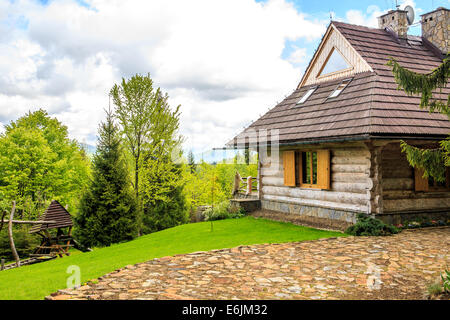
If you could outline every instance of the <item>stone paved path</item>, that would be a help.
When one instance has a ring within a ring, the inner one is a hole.
[[[91,283],[74,290],[62,290],[46,299],[425,299],[427,286],[436,279],[446,266],[450,266],[450,228],[434,228],[411,231],[404,231],[400,234],[387,237],[351,237],[292,243],[243,246],[230,249],[209,251],[156,259],[117,270],[98,279],[98,283]]]

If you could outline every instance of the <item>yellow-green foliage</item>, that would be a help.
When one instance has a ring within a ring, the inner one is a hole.
[[[210,164],[203,161],[196,165],[194,172],[191,172],[190,167],[186,166],[185,175],[185,190],[188,202],[191,208],[201,205],[212,205],[220,203],[231,198],[235,174],[238,172],[244,178],[250,176],[257,177],[257,165],[254,161],[247,165],[237,156],[231,163],[227,163]]]
[[[75,212],[83,190],[87,185],[90,173],[90,162],[84,151],[76,141],[68,138],[67,127],[60,123],[56,118],[51,118],[44,109],[25,115],[5,126],[5,133],[0,136],[0,199],[3,209],[10,210],[11,201],[16,200],[16,213],[18,218],[32,219],[42,212],[52,199],[58,200],[65,205],[69,205],[70,210]]]

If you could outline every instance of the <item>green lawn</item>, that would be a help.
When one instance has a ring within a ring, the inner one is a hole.
[[[130,242],[113,245],[109,247],[95,249],[91,252],[86,253],[74,252],[70,257],[59,258],[46,262],[0,272],[0,299],[43,299],[46,295],[66,287],[66,282],[68,275],[66,271],[68,266],[75,265],[80,266],[82,283],[128,265],[146,261],[154,258],[178,254],[224,248],[229,248],[241,245],[290,242],[340,236],[345,236],[341,233],[325,231],[299,226],[288,223],[276,222],[264,219],[256,219],[252,217],[246,217],[241,219],[232,219],[213,222],[213,232],[209,222],[182,225],[141,237]]]

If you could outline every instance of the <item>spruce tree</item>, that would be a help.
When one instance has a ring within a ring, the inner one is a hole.
[[[191,174],[194,174],[196,170],[196,165],[194,155],[191,149],[188,154],[188,163],[190,170]]]
[[[447,57],[439,67],[427,74],[420,74],[409,70],[401,66],[398,62],[391,58],[387,64],[388,66],[392,67],[394,76],[399,89],[404,90],[408,95],[421,94],[420,108],[424,108],[432,112],[436,111],[446,115],[450,118],[450,94],[445,101],[441,96],[436,100],[433,96],[433,91],[441,90],[447,87],[450,76],[450,57]],[[402,151],[406,153],[407,158],[410,164],[414,167],[424,169],[424,178],[430,177],[439,182],[444,182],[446,177],[446,166],[450,166],[450,136],[444,140],[440,141],[438,148],[430,149],[424,149],[414,146],[409,145],[405,141],[401,141],[401,145]]]
[[[111,111],[107,111],[107,117],[106,122],[101,123],[99,130],[99,140],[96,153],[93,162],[93,176],[90,185],[81,200],[79,215],[75,218],[76,224],[75,236],[84,246],[107,246],[119,242],[132,239],[137,235],[136,210],[136,201],[131,186],[125,160],[122,153],[119,129],[114,123]]]

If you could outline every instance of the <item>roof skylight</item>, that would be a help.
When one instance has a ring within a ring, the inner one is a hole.
[[[328,98],[334,98],[340,95],[340,94],[346,87],[351,81],[353,79],[345,79],[340,83],[330,95]]]
[[[302,97],[297,103],[297,105],[299,104],[303,104],[313,93],[317,88],[318,87],[313,87],[309,89]]]

